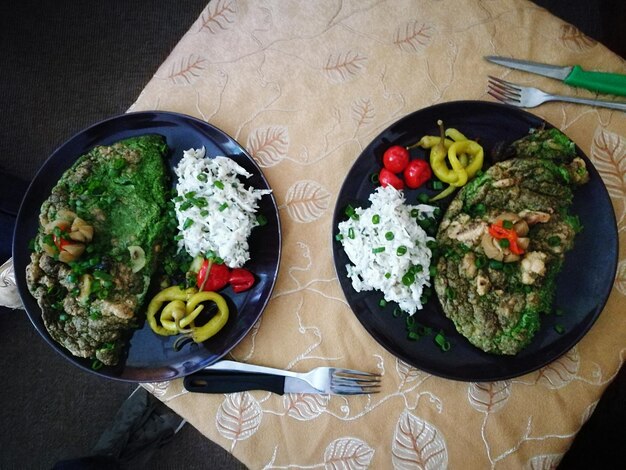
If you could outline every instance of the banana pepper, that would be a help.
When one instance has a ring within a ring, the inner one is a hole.
[[[184,289],[177,286],[164,289],[153,298],[148,305],[147,320],[152,330],[159,335],[168,336],[182,333],[188,335],[196,343],[202,342],[210,338],[223,328],[229,318],[229,311],[227,303],[221,295],[211,291],[199,292],[194,288]],[[217,307],[217,312],[207,323],[197,327],[194,322],[204,307],[202,302],[212,301]],[[157,315],[160,310],[161,313],[157,322]],[[166,301],[165,307],[161,308]]]

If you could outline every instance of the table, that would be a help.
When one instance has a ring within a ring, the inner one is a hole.
[[[602,46],[535,5],[523,0],[489,1],[323,1],[319,2],[212,0],[148,84],[129,111],[156,109],[192,114],[224,130],[241,143],[262,167],[278,202],[283,232],[283,252],[280,274],[272,299],[260,321],[230,356],[236,360],[302,371],[321,364],[349,366],[383,373],[383,393],[353,398],[288,395],[283,397],[259,391],[214,396],[185,393],[181,380],[143,385],[202,432],[251,468],[324,467],[333,468],[549,468],[557,463],[623,363],[626,350],[626,326],[619,316],[626,304],[626,254],[622,247],[616,282],[603,314],[585,338],[564,356],[540,370],[518,378],[490,383],[457,382],[434,377],[399,361],[371,339],[349,309],[334,272],[329,243],[334,202],[345,174],[367,143],[391,123],[413,111],[440,102],[469,99],[486,101],[486,75],[492,74],[546,90],[593,97],[589,91],[569,89],[550,79],[507,70],[484,62],[481,56],[495,54],[558,64],[581,64],[589,68],[626,73],[624,62]],[[600,172],[612,198],[623,246],[626,212],[626,114],[552,102],[531,111],[562,129],[583,149]]]

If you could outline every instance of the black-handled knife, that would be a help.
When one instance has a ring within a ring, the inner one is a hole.
[[[187,376],[183,379],[184,388],[190,392],[201,393],[231,393],[254,390],[263,390],[282,395],[286,393],[307,393],[320,394],[322,393],[302,380],[296,378],[279,376],[278,375],[246,372],[219,370],[208,370],[204,369]]]

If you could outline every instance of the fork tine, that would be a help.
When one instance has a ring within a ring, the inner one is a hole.
[[[335,385],[340,386],[344,385],[349,386],[355,385],[356,386],[375,386],[380,385],[380,379],[346,379],[332,378],[331,381],[331,386]]]
[[[380,377],[380,374],[378,374],[351,369],[331,368],[331,375],[336,376],[336,375],[349,376],[359,376],[376,377]]]
[[[502,95],[508,97],[517,98],[518,100],[521,96],[521,89],[511,86],[510,82],[499,81],[495,81],[491,80],[493,77],[490,76],[490,80],[488,82],[489,89]]]
[[[336,394],[345,395],[353,395],[368,394],[377,393],[381,390],[379,386],[365,386],[367,387],[359,386],[336,386],[338,387],[331,386],[331,391]]]
[[[493,82],[495,82],[499,84],[504,88],[518,93],[522,90],[517,85],[513,83],[491,75],[488,75],[488,78]]]

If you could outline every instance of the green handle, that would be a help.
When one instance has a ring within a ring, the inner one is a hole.
[[[567,85],[584,88],[603,93],[626,96],[626,75],[611,73],[588,71],[583,70],[581,67],[576,65],[568,76],[564,81]]]

